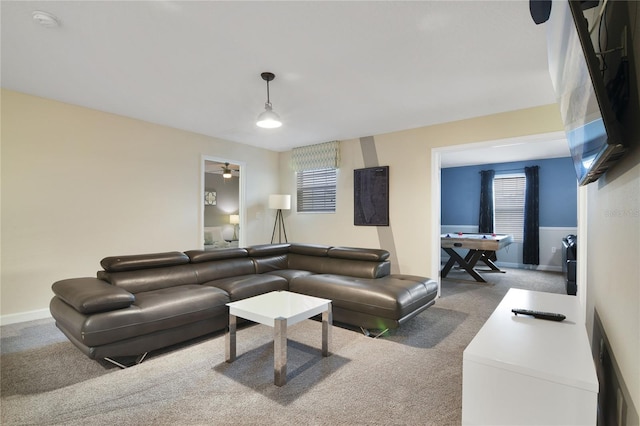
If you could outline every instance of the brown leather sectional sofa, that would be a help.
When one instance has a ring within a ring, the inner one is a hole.
[[[51,286],[55,294],[50,304],[50,310],[58,328],[82,351],[93,360],[138,355],[226,328],[228,324],[228,309],[225,303],[276,290],[287,290],[332,300],[334,322],[370,329],[395,328],[435,303],[437,282],[425,277],[390,274],[389,254],[386,250],[337,247],[302,244],[270,244],[241,248],[235,248],[212,251],[192,251],[109,257],[101,261],[102,270],[96,276],[58,281]]]

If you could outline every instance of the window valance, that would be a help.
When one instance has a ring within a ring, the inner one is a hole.
[[[291,163],[291,168],[295,171],[315,170],[320,169],[335,168],[339,168],[339,153],[340,141],[333,141],[329,142],[295,148],[292,150]]]

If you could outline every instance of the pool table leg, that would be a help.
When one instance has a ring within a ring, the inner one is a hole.
[[[474,250],[470,250],[471,256],[467,255],[468,261],[461,257],[456,251],[451,248],[443,248],[451,257],[441,272],[441,277],[445,278],[454,264],[457,263],[478,282],[487,282],[478,272],[473,269],[475,265],[481,257],[484,251]]]
[[[451,269],[454,265],[456,261],[454,256],[451,252],[455,254],[457,254],[453,249],[449,248],[442,248],[450,257],[449,259],[441,271],[441,278],[446,278]]]
[[[495,252],[493,251],[485,251],[483,254],[482,258],[480,260],[484,263],[494,272],[499,272],[503,273],[506,272],[501,270],[495,264],[492,260],[492,257]]]

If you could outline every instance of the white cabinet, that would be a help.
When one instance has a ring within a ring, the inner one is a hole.
[[[598,382],[585,327],[581,320],[579,300],[574,296],[510,289],[499,305],[465,350],[463,356],[462,425],[596,425]],[[563,322],[555,322],[521,315],[517,316],[510,311],[515,308],[562,313],[567,317]]]

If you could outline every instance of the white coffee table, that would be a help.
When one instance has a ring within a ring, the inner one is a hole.
[[[322,356],[330,356],[329,347],[331,338],[332,318],[331,300],[314,297],[286,291],[274,291],[268,293],[229,303],[229,326],[225,336],[226,350],[226,362],[230,363],[236,360],[236,326],[238,317],[269,326],[274,328],[274,384],[282,387],[286,382],[287,341],[287,327],[322,313]]]

